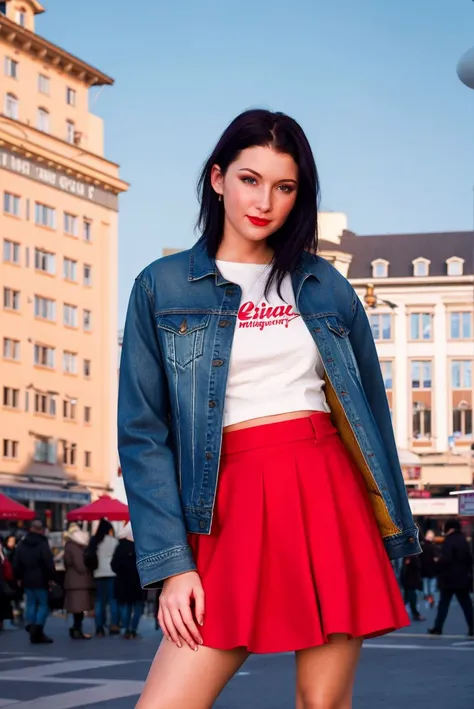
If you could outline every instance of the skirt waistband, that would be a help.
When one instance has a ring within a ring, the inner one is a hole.
[[[302,440],[312,439],[317,441],[326,436],[337,431],[331,420],[329,413],[321,412],[315,412],[309,416],[272,423],[254,426],[247,428],[224,433],[222,445],[222,455],[231,455],[235,453],[289,443]]]

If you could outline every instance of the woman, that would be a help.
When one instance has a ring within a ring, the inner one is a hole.
[[[120,633],[118,604],[115,595],[115,574],[110,565],[118,542],[115,536],[112,524],[104,518],[100,520],[96,533],[91,539],[88,549],[96,558],[93,574],[96,586],[95,622],[96,626],[96,637],[105,637],[105,627],[107,623],[107,605],[110,609],[110,618],[109,635],[116,635]]]
[[[11,596],[12,618],[12,622],[17,622],[21,624],[23,620],[23,611],[22,604],[23,592],[21,587],[14,576],[13,568],[17,544],[17,537],[13,534],[9,534],[4,541],[3,553],[5,558],[4,567],[4,578],[11,591],[10,598]]]
[[[93,610],[93,590],[94,584],[92,574],[84,562],[84,552],[88,544],[89,538],[87,533],[80,529],[77,524],[71,523],[65,535],[66,540],[63,559],[65,571],[64,589],[66,593],[65,598],[65,606],[67,613],[73,614],[73,626],[69,629],[70,637],[74,639],[90,639],[92,636],[83,632],[84,612]]]
[[[410,609],[413,622],[423,621],[427,619],[419,613],[418,604],[418,591],[422,590],[423,586],[421,574],[421,566],[419,557],[414,556],[412,557],[407,557],[404,561],[401,572],[401,581],[404,594],[404,600]]]
[[[423,553],[421,557],[421,571],[423,586],[424,598],[429,604],[432,609],[435,605],[435,601],[437,592],[437,575],[439,568],[440,549],[435,540],[435,534],[433,530],[428,530],[425,535],[422,545]]]
[[[152,589],[163,582],[158,619],[166,639],[161,643],[138,705],[139,709],[207,709],[250,653],[296,651],[298,709],[317,706],[350,708],[354,675],[363,639],[406,626],[409,621],[389,559],[419,553],[419,543],[400,470],[383,380],[365,310],[347,280],[316,254],[318,177],[310,146],[299,124],[284,114],[255,109],[238,116],[225,131],[205,165],[200,178],[200,239],[192,249],[154,262],[136,278],[130,299],[122,349],[118,424],[120,458],[130,509],[142,586]]]
[[[119,534],[119,542],[114,553],[111,566],[116,575],[115,586],[115,595],[119,605],[121,626],[124,631],[123,638],[128,639],[134,639],[138,637],[137,631],[139,623],[144,611],[146,592],[142,590],[136,564],[136,554],[131,525],[129,522]]]
[[[14,592],[11,587],[10,583],[13,579],[11,572],[12,568],[10,562],[7,558],[1,540],[0,543],[0,631],[3,630],[3,624],[5,620],[13,620],[12,602],[14,597]]]

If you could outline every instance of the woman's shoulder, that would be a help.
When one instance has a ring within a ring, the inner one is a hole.
[[[178,251],[175,253],[158,258],[150,263],[136,276],[135,280],[141,283],[151,289],[158,283],[162,284],[164,278],[174,279],[180,276],[184,275],[187,281],[189,263],[190,249]]]

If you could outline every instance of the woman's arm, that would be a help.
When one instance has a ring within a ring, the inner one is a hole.
[[[137,554],[137,564],[143,587],[154,588],[162,579],[196,569],[187,537],[178,487],[174,456],[169,443],[168,411],[169,407],[168,386],[154,320],[154,297],[142,274],[136,279],[131,293],[124,332],[120,367],[118,417],[118,445],[123,477],[130,509]]]

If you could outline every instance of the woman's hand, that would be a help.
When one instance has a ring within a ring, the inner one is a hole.
[[[199,575],[196,571],[191,571],[165,579],[159,601],[158,622],[166,638],[176,643],[177,647],[182,647],[182,639],[194,650],[198,650],[198,645],[204,643],[195,621],[202,625],[204,621],[204,593]],[[194,618],[191,606],[194,600]]]

